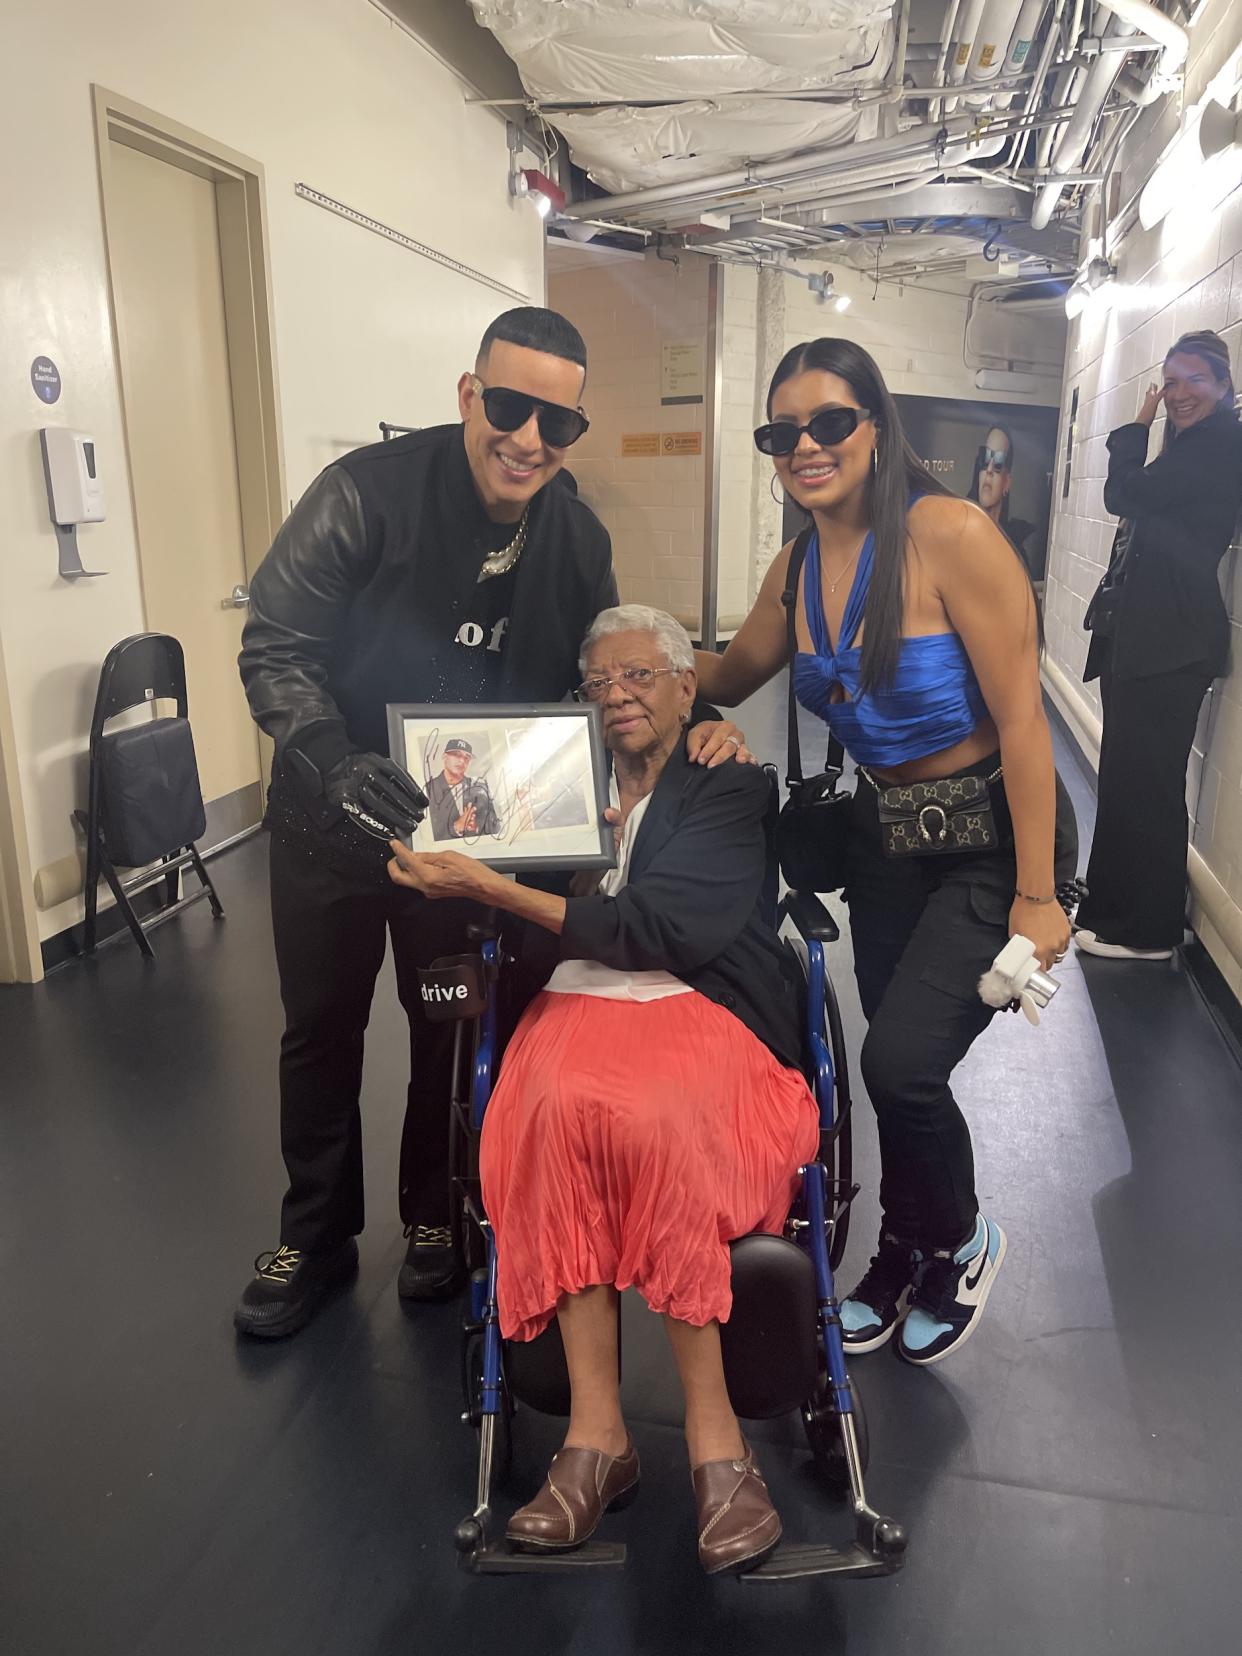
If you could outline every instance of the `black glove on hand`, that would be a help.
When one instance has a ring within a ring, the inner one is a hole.
[[[324,777],[303,753],[291,748],[284,760],[309,798],[324,829],[344,814],[375,838],[384,841],[408,835],[419,825],[429,801],[406,771],[390,759],[373,753],[355,752],[344,757]]]

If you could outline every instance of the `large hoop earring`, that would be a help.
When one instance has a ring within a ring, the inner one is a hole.
[[[777,477],[774,471],[770,479],[770,493],[775,503],[783,508],[787,503],[788,497],[783,493],[778,496],[776,491],[777,483]]]

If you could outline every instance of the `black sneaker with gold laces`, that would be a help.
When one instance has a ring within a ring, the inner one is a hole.
[[[280,1245],[276,1251],[260,1254],[255,1261],[255,1274],[234,1311],[234,1326],[239,1333],[262,1338],[277,1338],[292,1334],[304,1326],[333,1291],[348,1284],[357,1272],[358,1256],[356,1240],[352,1236],[333,1250],[306,1252]]]
[[[425,1300],[440,1300],[450,1297],[458,1291],[463,1279],[463,1271],[452,1244],[452,1237],[449,1227],[407,1226],[405,1233],[409,1240],[406,1257],[398,1275],[398,1293],[402,1299]]]

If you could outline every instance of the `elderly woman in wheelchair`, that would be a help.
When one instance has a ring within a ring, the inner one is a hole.
[[[732,1306],[729,1241],[750,1232],[781,1232],[803,1165],[818,1152],[819,1112],[802,1073],[797,973],[762,912],[769,785],[752,765],[697,766],[688,759],[684,738],[696,684],[690,640],[673,618],[639,605],[603,612],[583,644],[581,697],[599,704],[614,768],[620,819],[618,865],[591,890],[567,898],[524,888],[461,854],[397,854],[392,877],[432,897],[469,896],[534,922],[560,937],[560,963],[517,1027],[484,1119],[480,1163],[484,1203],[497,1243],[500,1329],[508,1340],[528,1341],[558,1319],[572,1388],[568,1431],[539,1495],[509,1521],[508,1540],[523,1551],[564,1552],[586,1543],[606,1511],[629,1503],[638,1490],[639,1461],[622,1415],[618,1383],[616,1295],[633,1285],[664,1321],[681,1381],[701,1561],[707,1572],[753,1568],[775,1548],[782,1526],[729,1400],[719,1334]]]

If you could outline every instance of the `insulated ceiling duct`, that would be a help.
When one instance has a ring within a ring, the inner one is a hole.
[[[614,194],[652,185],[692,180],[714,172],[736,170],[752,159],[779,159],[799,152],[878,135],[878,105],[862,111],[798,101],[737,99],[724,104],[701,101],[657,108],[618,107],[578,114],[556,113],[555,124],[568,141],[574,161],[602,188]]]
[[[479,23],[493,32],[516,64],[531,99],[549,108],[575,159],[603,189],[621,192],[733,169],[746,162],[876,135],[877,115],[869,109],[863,122],[851,107],[781,99],[779,94],[830,89],[837,94],[882,80],[893,53],[892,0],[877,5],[867,0],[615,0],[470,0]],[[566,109],[596,103],[604,107]]]

